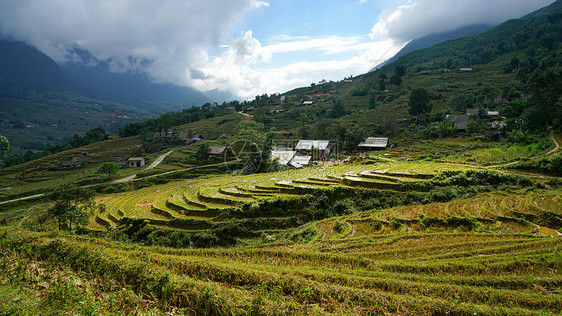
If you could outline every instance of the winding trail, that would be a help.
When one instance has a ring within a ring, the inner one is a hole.
[[[164,154],[157,158],[154,162],[144,169],[145,171],[148,170],[152,169],[159,165],[167,156],[171,154],[174,150],[170,150],[170,151]]]
[[[559,151],[560,147],[560,146],[555,136],[554,137],[554,132],[551,126],[550,128],[549,126],[550,132],[549,136],[554,143],[555,144],[555,148],[546,153],[546,155],[549,155]]]

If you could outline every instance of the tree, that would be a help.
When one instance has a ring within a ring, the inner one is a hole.
[[[377,105],[376,98],[377,98],[377,94],[375,92],[371,92],[369,96],[369,109],[375,109]]]
[[[94,200],[95,193],[91,190],[87,188],[76,187],[75,185],[66,184],[56,188],[54,191],[47,195],[50,200],[55,201],[55,204],[48,209],[48,214],[56,219],[58,223],[59,230],[65,229],[72,230],[72,225],[82,226],[86,224],[92,212],[95,207]]]
[[[106,162],[102,164],[98,170],[98,174],[99,173],[107,174],[109,179],[110,177],[111,179],[111,175],[117,173],[119,169],[119,165],[115,163],[111,162]]]
[[[386,79],[380,78],[377,83],[378,85],[378,87],[380,91],[384,91],[386,89],[386,85],[385,80]]]
[[[199,145],[198,149],[195,153],[195,158],[201,161],[204,161],[208,159],[210,150],[209,145],[206,143],[204,142]]]
[[[355,150],[360,142],[364,140],[367,135],[367,133],[365,129],[361,127],[357,126],[355,126],[352,128],[347,129],[345,134],[344,149],[350,152]]]
[[[404,76],[406,72],[406,67],[402,65],[397,65],[394,70],[395,74],[399,76],[400,77]]]
[[[2,135],[0,135],[0,156],[4,157],[6,153],[9,149],[9,142],[7,138]]]
[[[391,77],[390,82],[390,83],[398,86],[402,84],[402,78],[397,74],[395,74]]]
[[[417,116],[422,114],[426,114],[431,112],[432,106],[430,102],[429,97],[427,90],[421,88],[417,88],[412,91],[410,95],[409,101],[408,103],[410,107],[408,111],[410,115]]]
[[[338,118],[346,114],[344,109],[343,100],[342,102],[341,98],[334,98],[333,103],[332,114],[332,118]]]

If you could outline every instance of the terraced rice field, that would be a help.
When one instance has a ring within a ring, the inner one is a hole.
[[[371,314],[400,315],[559,315],[562,304],[562,239],[542,236],[536,234],[455,232],[367,234],[368,229],[359,229],[354,221],[366,220],[360,217],[344,219],[354,224],[355,236],[320,238],[304,244],[278,245],[273,244],[266,247],[242,247],[219,249],[171,249],[123,244],[92,238],[50,233],[33,233],[14,228],[1,228],[0,248],[7,255],[1,259],[0,269],[7,275],[27,275],[33,267],[49,264],[64,268],[76,275],[83,275],[82,286],[96,288],[88,294],[99,304],[104,304],[108,296],[118,298],[126,288],[137,296],[157,301],[162,313],[181,311],[186,314],[265,315],[362,315]],[[138,302],[126,301],[116,309],[108,303],[108,311],[138,310]],[[326,235],[331,231],[326,221],[315,224]],[[10,263],[19,262],[18,270]]]
[[[365,212],[342,217],[329,219],[315,223],[314,227],[322,241],[350,239],[368,236],[378,236],[398,232],[411,234],[412,233],[451,231],[465,232],[470,231],[515,234],[519,233],[540,234],[557,237],[562,235],[559,231],[544,226],[558,227],[556,220],[552,223],[548,222],[548,217],[555,217],[562,218],[562,194],[558,193],[537,195],[533,194],[524,195],[511,193],[500,196],[484,197],[453,201],[446,203],[434,203],[423,205],[412,205],[396,207],[378,211]],[[337,229],[345,223],[350,227],[343,236]]]
[[[348,186],[385,189],[398,189],[402,183],[422,181],[432,177],[438,171],[466,169],[456,165],[424,163],[394,162],[384,162],[374,165],[346,164],[321,167],[317,167],[273,173],[242,176],[226,175],[203,179],[176,181],[123,194],[116,194],[99,197],[98,202],[106,206],[106,212],[96,214],[90,220],[89,228],[97,230],[115,228],[131,219],[145,219],[150,223],[165,226],[177,219],[195,219],[205,221],[217,221],[221,212],[266,199],[285,198],[295,197],[311,190],[321,190],[336,186]]]

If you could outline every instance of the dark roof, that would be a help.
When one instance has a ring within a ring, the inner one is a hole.
[[[455,128],[458,130],[467,130],[468,128],[468,123],[465,122],[455,123]]]
[[[209,146],[209,154],[212,155],[221,155],[225,153],[227,149],[227,147],[225,146]]]
[[[469,119],[469,116],[467,115],[447,115],[445,119],[445,120],[449,122],[462,123],[468,123]]]
[[[467,108],[466,111],[466,115],[478,115],[479,112],[478,109],[471,108]]]

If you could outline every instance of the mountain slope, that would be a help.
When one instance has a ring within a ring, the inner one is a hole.
[[[393,63],[393,67],[397,65],[411,66],[418,65],[446,58],[452,59],[454,65],[460,67],[469,66],[475,64],[486,64],[493,61],[499,56],[512,52],[519,51],[532,55],[543,49],[549,50],[556,49],[561,40],[559,33],[559,29],[562,19],[562,1],[559,0],[551,5],[519,19],[507,21],[475,37],[467,37],[446,41],[425,49],[415,51],[398,59]],[[388,70],[391,67],[382,67]]]
[[[159,103],[159,107],[144,105],[144,107],[149,107],[161,113],[167,111],[178,110],[184,108],[203,104],[211,100],[203,93],[192,88],[176,86],[168,83],[154,83],[149,76],[141,72],[112,72],[110,65],[111,59],[105,60],[98,60],[86,51],[80,48],[73,48],[72,53],[74,61],[61,65],[61,67],[66,74],[74,80],[93,91],[99,98],[110,99],[126,102]],[[149,62],[142,60],[141,64]]]
[[[67,77],[55,62],[49,57],[33,47],[18,41],[4,40],[0,40],[0,90],[3,94],[17,92],[23,92],[31,90],[38,91],[80,91],[81,89],[77,84]]]
[[[480,24],[476,25],[466,26],[450,32],[438,33],[431,34],[422,38],[414,39],[403,48],[395,55],[391,58],[386,61],[382,64],[371,70],[372,71],[383,66],[391,63],[395,61],[399,58],[411,52],[421,49],[427,48],[431,46],[448,40],[455,39],[467,36],[472,36],[480,34],[488,30],[494,26]]]

